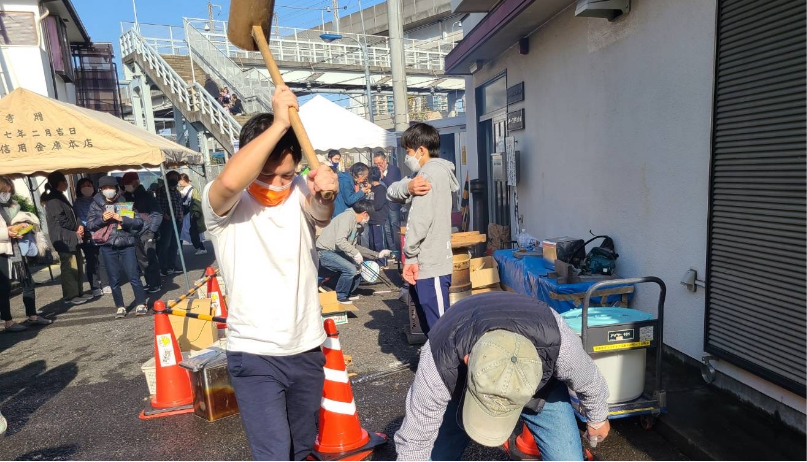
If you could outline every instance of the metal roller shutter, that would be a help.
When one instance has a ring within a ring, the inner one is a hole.
[[[705,342],[705,350],[805,397],[807,317],[805,202],[807,187],[805,94],[806,14],[804,0],[718,0],[718,11],[708,255],[708,273]]]

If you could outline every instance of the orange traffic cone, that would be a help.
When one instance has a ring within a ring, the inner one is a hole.
[[[517,437],[512,437],[504,443],[504,448],[510,457],[510,460],[542,460],[540,451],[536,443],[532,433],[528,428],[526,424],[523,424],[521,433]],[[587,448],[584,448],[584,460],[589,461],[595,460],[592,454]]]
[[[521,433],[517,436],[513,435],[509,440],[504,443],[504,448],[510,457],[510,460],[541,460],[541,454],[534,439],[532,434],[527,427],[526,424],[523,424]]]
[[[324,325],[328,337],[323,345],[323,351],[326,357],[325,372],[325,381],[319,419],[319,433],[315,442],[314,455],[318,460],[339,460],[352,461],[362,460],[372,453],[374,447],[386,443],[387,435],[380,433],[369,433],[361,427],[339,340],[339,335],[333,319],[326,319]]]
[[[207,289],[208,296],[211,300],[211,305],[215,311],[214,315],[218,317],[222,317],[226,318],[228,316],[228,312],[225,299],[220,289],[215,270],[211,267],[207,267],[205,274],[208,278]],[[222,329],[226,328],[226,323],[217,323],[217,328]]]
[[[154,343],[156,382],[157,391],[140,414],[140,419],[146,419],[193,412],[193,393],[188,372],[180,367],[179,363],[182,359],[181,352],[175,337],[170,323],[164,302],[159,300],[154,303],[155,337]]]

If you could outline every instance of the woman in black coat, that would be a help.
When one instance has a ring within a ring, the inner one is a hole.
[[[45,209],[49,235],[54,248],[58,253],[60,260],[61,275],[60,277],[64,302],[71,304],[81,304],[93,298],[92,294],[84,294],[83,287],[83,260],[79,245],[82,241],[85,229],[74,213],[73,207],[64,194],[68,187],[68,182],[64,175],[57,171],[48,175],[44,194],[41,199],[45,204]]]

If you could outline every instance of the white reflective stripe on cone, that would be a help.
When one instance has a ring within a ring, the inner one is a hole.
[[[349,403],[340,402],[328,399],[323,397],[321,401],[321,407],[327,411],[345,415],[353,415],[357,412],[355,403],[355,399]]]
[[[324,368],[325,375],[325,379],[329,381],[343,383],[348,383],[349,379],[348,375],[346,370],[336,370],[328,368]]]
[[[340,342],[338,338],[335,338],[327,337],[323,344],[323,347],[333,350],[341,350],[341,347]]]

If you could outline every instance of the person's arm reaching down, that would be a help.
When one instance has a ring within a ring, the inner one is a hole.
[[[602,440],[607,436],[610,426],[607,421],[609,414],[608,402],[609,392],[607,383],[599,370],[589,355],[585,352],[580,339],[557,313],[553,312],[556,321],[560,332],[561,342],[559,354],[556,365],[556,377],[567,384],[569,388],[577,394],[589,425],[589,434],[600,436]]]
[[[244,190],[256,179],[263,168],[270,154],[284,134],[290,129],[289,107],[299,108],[296,98],[289,88],[285,86],[276,86],[272,101],[274,112],[274,120],[271,127],[242,148],[229,160],[221,173],[211,185],[208,195],[208,199],[213,212],[219,216],[225,216],[235,206]]]
[[[407,394],[405,405],[405,417],[399,430],[395,433],[394,438],[398,460],[414,460],[423,461],[430,460],[430,456],[451,397],[450,392],[441,379],[433,358],[428,340],[422,347],[418,367],[414,381]]]

